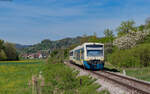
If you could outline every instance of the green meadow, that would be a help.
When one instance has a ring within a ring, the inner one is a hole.
[[[32,83],[32,76],[34,75],[38,75],[42,70],[42,75],[45,79],[44,84],[45,82],[44,87],[40,87],[42,91],[41,90],[42,94],[61,94],[59,93],[66,94],[108,94],[110,93],[106,90],[102,90],[101,92],[97,92],[96,89],[97,89],[101,86],[93,82],[97,79],[91,79],[91,77],[87,76],[81,76],[77,77],[78,73],[76,70],[76,72],[72,69],[62,63],[57,63],[53,64],[52,62],[46,63],[45,62],[47,61],[41,60],[27,60],[25,61],[0,61],[0,94],[33,94],[32,87],[30,84]],[[80,82],[81,78],[82,80],[82,85]],[[35,91],[34,94],[36,94]]]
[[[129,76],[131,76],[141,80],[149,81],[150,83],[150,67],[146,67],[142,68],[130,68],[126,69],[126,74]]]
[[[134,68],[122,68],[116,67],[111,64],[107,62],[105,63],[105,67],[107,70],[108,68],[110,72],[111,71],[123,73],[123,69],[126,71],[126,75],[133,77],[134,77],[141,80],[148,81],[150,82],[150,67],[143,67],[139,68],[141,67]]]
[[[41,70],[43,65],[43,61],[37,61],[33,60],[35,61],[31,60],[33,61],[0,61],[0,94],[32,94],[32,89],[30,85],[29,86],[29,81],[31,81],[33,73],[34,74],[38,74]]]

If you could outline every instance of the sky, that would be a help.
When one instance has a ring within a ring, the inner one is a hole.
[[[102,37],[105,35],[103,33],[106,28],[112,29],[115,33],[115,29],[119,26],[122,21],[133,20],[136,22],[136,25],[144,24],[146,19],[146,18],[150,17],[150,0],[0,0],[0,39],[2,39],[10,42],[28,45],[34,44],[38,43],[44,39],[57,40],[68,37],[73,37],[85,35],[93,35],[94,32],[96,32],[97,36]]]

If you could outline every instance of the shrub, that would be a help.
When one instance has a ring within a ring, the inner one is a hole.
[[[122,36],[129,33],[130,30],[136,32],[135,22],[133,20],[129,20],[127,21],[123,21],[117,29],[116,29],[118,33],[118,36]]]
[[[108,56],[108,61],[114,65],[118,67],[143,67],[150,66],[150,51],[149,47],[150,49],[150,44],[142,44],[140,45],[139,45],[136,47],[126,50],[118,50],[113,53],[112,54]]]
[[[18,60],[19,58],[18,59],[18,54],[16,50],[16,49],[13,44],[9,43],[4,43],[4,50],[7,56],[7,60]]]
[[[92,79],[91,77],[87,76],[78,76],[78,71],[75,71],[69,67],[63,64],[62,61],[67,57],[68,49],[62,50],[64,49],[59,49],[61,50],[57,50],[53,51],[48,59],[48,61],[45,66],[43,70],[44,76],[46,82],[45,82],[46,87],[44,87],[42,88],[42,92],[45,94],[105,94],[105,93],[108,94],[110,93],[107,91],[99,92],[95,91],[101,86],[99,85],[94,83],[96,79]]]
[[[130,32],[124,36],[121,37],[116,39],[113,41],[113,45],[117,46],[119,49],[128,49],[134,47],[141,42],[144,41],[145,38],[150,34],[149,31],[145,31],[143,32],[137,31],[139,32]]]
[[[46,87],[43,87],[42,89],[44,94],[101,94],[103,93],[99,93],[95,90],[97,89],[101,86],[92,82],[96,81],[95,80],[88,76],[81,76],[77,77],[78,73],[79,72],[75,71],[67,66],[63,65],[65,64],[59,63],[52,63],[50,62],[46,64],[44,69],[43,71],[44,75],[43,73],[46,82],[45,82]],[[80,85],[80,79],[82,79],[82,83]]]
[[[104,53],[105,57],[105,60],[107,60],[107,55],[112,53],[113,52],[113,48],[114,48],[112,43],[105,43],[104,45],[104,49],[105,55]]]
[[[4,50],[1,49],[0,52],[0,60],[6,60],[7,58],[6,54],[5,54]]]

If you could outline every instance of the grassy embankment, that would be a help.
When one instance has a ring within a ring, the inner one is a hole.
[[[149,47],[150,49],[150,44],[148,43],[143,43],[145,44],[140,44],[133,48],[125,50],[115,50],[112,54],[108,55],[108,62],[111,62],[107,64],[106,65],[105,67],[112,69],[112,68],[116,69],[121,72],[122,72],[123,68],[124,69],[126,70],[126,74],[133,77],[143,80],[148,81],[150,81],[150,51]]]
[[[142,80],[149,81],[150,81],[150,67],[147,67],[143,68],[130,68],[126,69],[127,76],[128,75]]]
[[[94,83],[96,79],[92,79],[91,77],[87,76],[77,76],[78,74],[78,72],[73,70],[73,69],[67,66],[63,63],[64,59],[67,59],[68,55],[67,57],[66,51],[62,50],[57,50],[59,51],[54,51],[51,55],[47,61],[47,62],[43,71],[44,75],[43,73],[46,83],[46,87],[43,88],[43,93],[46,94],[108,94],[110,93],[106,90],[102,90],[104,91],[99,92],[95,91],[101,86],[95,83]]]
[[[113,51],[111,52],[113,53],[107,54],[107,62],[110,62],[106,64],[105,67],[112,69],[113,68],[119,70],[121,73],[124,68],[126,70],[126,74],[130,76],[135,77],[142,80],[149,81],[150,81],[150,48],[149,50],[150,46],[150,35],[149,35],[146,37],[141,41],[137,42],[136,46],[131,48],[125,49],[119,49],[116,47],[112,47]]]
[[[139,49],[143,51],[144,52],[140,55],[144,54],[142,55],[145,56],[140,58],[144,59],[149,66],[146,67],[134,68],[129,69],[131,68],[126,69],[127,73],[127,75],[135,77],[142,80],[149,81],[150,81],[150,48],[149,50],[150,46],[147,46],[147,50],[145,49]],[[150,34],[144,41],[142,45],[143,45],[143,48],[146,48],[146,45],[150,45],[149,42],[150,44]]]
[[[93,79],[88,76],[81,76],[77,77],[78,73],[79,72],[76,72],[72,69],[65,65],[61,63],[52,64],[50,61],[46,66],[46,68],[44,70],[44,76],[47,84],[45,85],[48,86],[43,88],[43,93],[46,94],[108,94],[110,93],[106,90],[100,91],[102,92],[97,92],[96,89],[97,89],[101,86],[93,82],[97,79]],[[82,82],[81,80],[82,78]]]
[[[150,67],[145,67],[139,68],[141,67],[133,68],[120,68],[116,67],[109,63],[107,63],[106,62],[105,67],[111,70],[116,70],[121,73],[123,73],[123,69],[125,69],[126,73],[126,75],[134,77],[141,80],[150,81]]]
[[[32,94],[32,90],[31,87],[28,86],[29,80],[31,80],[33,74],[38,74],[41,70],[43,65],[43,61],[35,61],[31,60],[33,61],[0,61],[0,94]]]

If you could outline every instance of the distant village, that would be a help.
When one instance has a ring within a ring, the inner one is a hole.
[[[23,55],[19,56],[25,59],[44,59],[48,57],[50,53],[50,52],[46,50],[45,51],[41,50],[43,51],[39,51],[35,53],[21,54]]]

